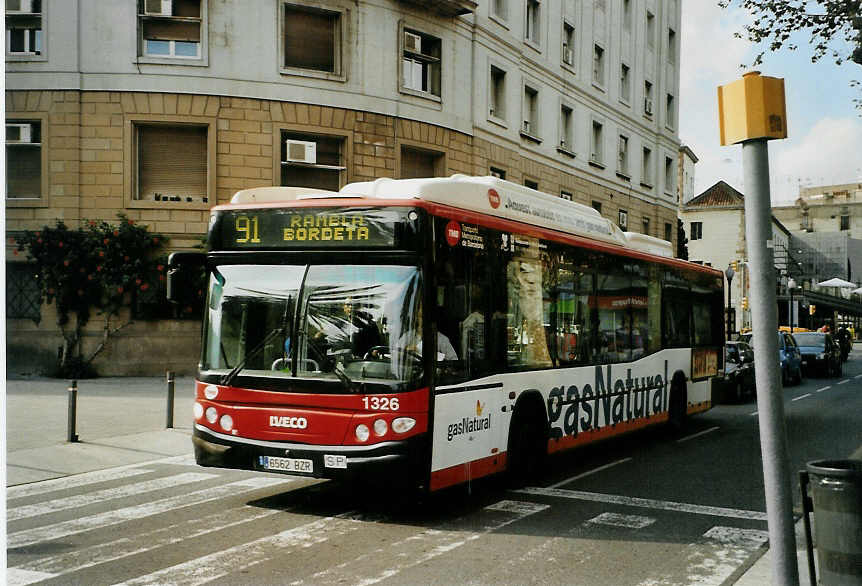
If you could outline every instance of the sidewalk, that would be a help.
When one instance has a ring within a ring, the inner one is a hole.
[[[138,463],[171,456],[192,455],[191,432],[194,377],[180,377],[175,382],[174,411],[174,427],[166,430],[167,400],[167,386],[164,377],[109,377],[78,381],[76,429],[80,441],[74,443],[67,442],[69,381],[45,378],[13,379],[6,380],[6,485],[11,486],[113,467]]]

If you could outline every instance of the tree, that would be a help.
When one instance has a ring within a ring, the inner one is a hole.
[[[685,232],[683,220],[677,218],[677,246],[676,257],[683,260],[688,260],[689,256],[687,247],[688,239]]]
[[[768,42],[768,46],[755,57],[753,66],[760,65],[767,50],[774,52],[786,47],[790,50],[797,50],[797,45],[789,39],[794,32],[810,31],[809,43],[813,49],[811,61],[816,62],[829,53],[839,66],[846,58],[862,66],[862,2],[858,0],[719,0],[718,4],[723,8],[736,4],[747,10],[754,18],[752,23],[744,26],[745,38],[754,43]],[[744,34],[737,32],[735,36],[741,39]]]
[[[82,228],[70,229],[59,219],[54,227],[45,227],[37,231],[27,231],[16,240],[18,252],[25,252],[34,264],[41,302],[56,304],[57,324],[64,339],[58,360],[58,369],[61,376],[78,378],[92,373],[92,362],[106,347],[111,337],[134,321],[130,317],[117,326],[112,323],[124,307],[129,307],[135,302],[154,302],[159,290],[158,283],[164,279],[165,260],[156,256],[165,240],[161,235],[150,233],[148,229],[121,215],[119,224],[113,225],[103,221],[87,221]],[[102,337],[97,347],[85,356],[82,345],[83,329],[90,320],[94,309],[104,318]]]

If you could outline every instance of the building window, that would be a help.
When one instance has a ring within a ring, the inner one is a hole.
[[[667,242],[672,242],[672,232],[673,228],[671,223],[665,223],[664,226],[664,240],[669,241]]]
[[[703,235],[702,234],[702,222],[691,222],[690,227],[690,240],[697,240],[702,239]]]
[[[850,216],[848,215],[841,215],[840,218],[840,229],[841,231],[845,231],[850,229]]]
[[[591,207],[600,213],[601,213],[602,209],[602,203],[599,201],[593,200],[591,203]]]
[[[489,174],[493,177],[504,180],[506,179],[506,171],[502,169],[491,166],[489,169]]]
[[[632,0],[623,0],[623,30],[630,32],[632,27]]]
[[[630,70],[629,66],[623,63],[620,69],[620,99],[626,103],[630,102],[631,96],[631,91]]]
[[[569,106],[561,105],[560,122],[560,138],[559,149],[569,152],[574,152],[574,143],[573,139],[574,135],[573,125],[572,121],[573,117],[573,110]]]
[[[401,146],[401,158],[400,177],[404,179],[445,176],[445,159],[443,153],[410,146]]]
[[[561,198],[568,201],[573,201],[573,197],[572,193],[564,190],[561,190],[560,195]]]
[[[651,117],[653,113],[653,84],[649,81],[645,79],[644,86],[644,115]]]
[[[283,4],[283,23],[283,68],[329,74],[341,75],[341,69],[343,34],[343,13],[293,4]]]
[[[285,130],[281,131],[281,186],[301,186],[336,191],[346,182],[345,150],[345,141],[344,136],[300,133]]]
[[[604,49],[598,45],[594,45],[593,74],[593,82],[598,85],[603,86],[604,84]]]
[[[643,234],[648,235],[650,235],[650,218],[644,216],[642,220]]]
[[[665,180],[665,192],[671,195],[675,192],[675,187],[674,159],[671,157],[665,157],[665,164],[664,168]]]
[[[641,183],[646,186],[650,187],[653,185],[652,164],[652,151],[647,147],[643,147],[642,156],[642,176]]]
[[[135,186],[133,199],[140,201],[163,202],[208,203],[208,125],[184,124],[134,123],[135,162]]]
[[[492,0],[491,5],[491,14],[503,20],[507,20],[508,16],[508,0]]]
[[[402,80],[402,88],[433,95],[434,96],[441,97],[441,39],[413,30],[405,29],[403,33]]]
[[[18,60],[25,60],[34,56],[41,56],[43,52],[43,23],[42,0],[6,0],[5,6],[6,26],[6,55]]]
[[[201,33],[202,29],[202,0],[140,0],[139,8],[140,32],[140,42],[139,55],[151,58],[189,59],[201,59],[202,53]]]
[[[38,323],[41,317],[40,308],[41,301],[35,266],[30,264],[19,262],[13,263],[6,263],[6,317],[12,319],[32,319]]]
[[[537,181],[526,178],[524,180],[524,186],[534,190],[538,190],[538,183]]]
[[[42,163],[41,120],[7,120],[6,127],[6,196],[8,200],[27,199],[38,199],[42,197]]]
[[[618,224],[621,229],[625,231],[628,228],[627,223],[627,211],[621,208],[618,213]]]
[[[505,119],[505,79],[506,73],[501,69],[492,65],[490,69],[489,116],[493,118],[501,119]]]
[[[628,166],[628,137],[624,135],[619,135],[618,144],[618,160],[617,173],[627,176],[629,175]]]
[[[574,26],[569,23],[564,21],[563,26],[562,56],[562,62],[567,65],[574,66],[575,32]]]
[[[600,165],[602,165],[603,157],[603,125],[599,122],[594,120],[592,123],[591,144],[591,149],[590,162]]]
[[[524,85],[523,118],[522,134],[525,134],[534,137],[538,136],[538,91],[533,88]]]
[[[673,94],[667,94],[666,99],[666,126],[670,128],[674,128],[675,114],[675,100]]]
[[[676,34],[672,28],[668,30],[668,56],[667,58],[670,63],[676,63]]]
[[[651,12],[647,11],[646,16],[646,38],[648,47],[653,48],[655,47],[655,15]]]
[[[530,42],[539,45],[540,43],[540,0],[527,0],[526,8],[525,29],[525,39]]]

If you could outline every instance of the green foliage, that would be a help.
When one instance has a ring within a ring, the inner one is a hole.
[[[93,308],[114,314],[135,296],[145,299],[157,294],[157,283],[164,278],[164,260],[155,255],[165,241],[163,236],[150,233],[148,229],[121,215],[117,225],[102,221],[87,221],[82,228],[70,229],[61,221],[57,221],[56,226],[25,232],[17,241],[19,251],[26,253],[35,265],[42,301],[56,304],[61,325],[68,323],[70,313],[76,313],[80,326],[88,323]]]
[[[766,48],[757,55],[752,65],[756,66],[762,63],[766,50],[774,52],[784,48],[796,51],[797,45],[790,40],[792,34],[799,31],[810,32],[809,44],[812,49],[811,61],[816,62],[828,53],[840,65],[846,58],[862,66],[862,3],[858,0],[719,0],[718,5],[725,8],[735,4],[745,9],[753,18],[752,23],[744,27],[744,37],[755,44],[766,43]],[[742,39],[743,34],[738,32],[735,36]]]

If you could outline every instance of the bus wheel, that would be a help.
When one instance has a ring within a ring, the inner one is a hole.
[[[668,414],[669,422],[672,428],[679,431],[685,427],[687,415],[687,389],[684,381],[679,378],[675,378],[671,384]]]
[[[534,404],[526,402],[516,408],[514,417],[510,426],[507,453],[507,461],[508,481],[511,487],[521,487],[538,478],[543,470],[547,453],[547,425],[545,421],[543,411]]]

